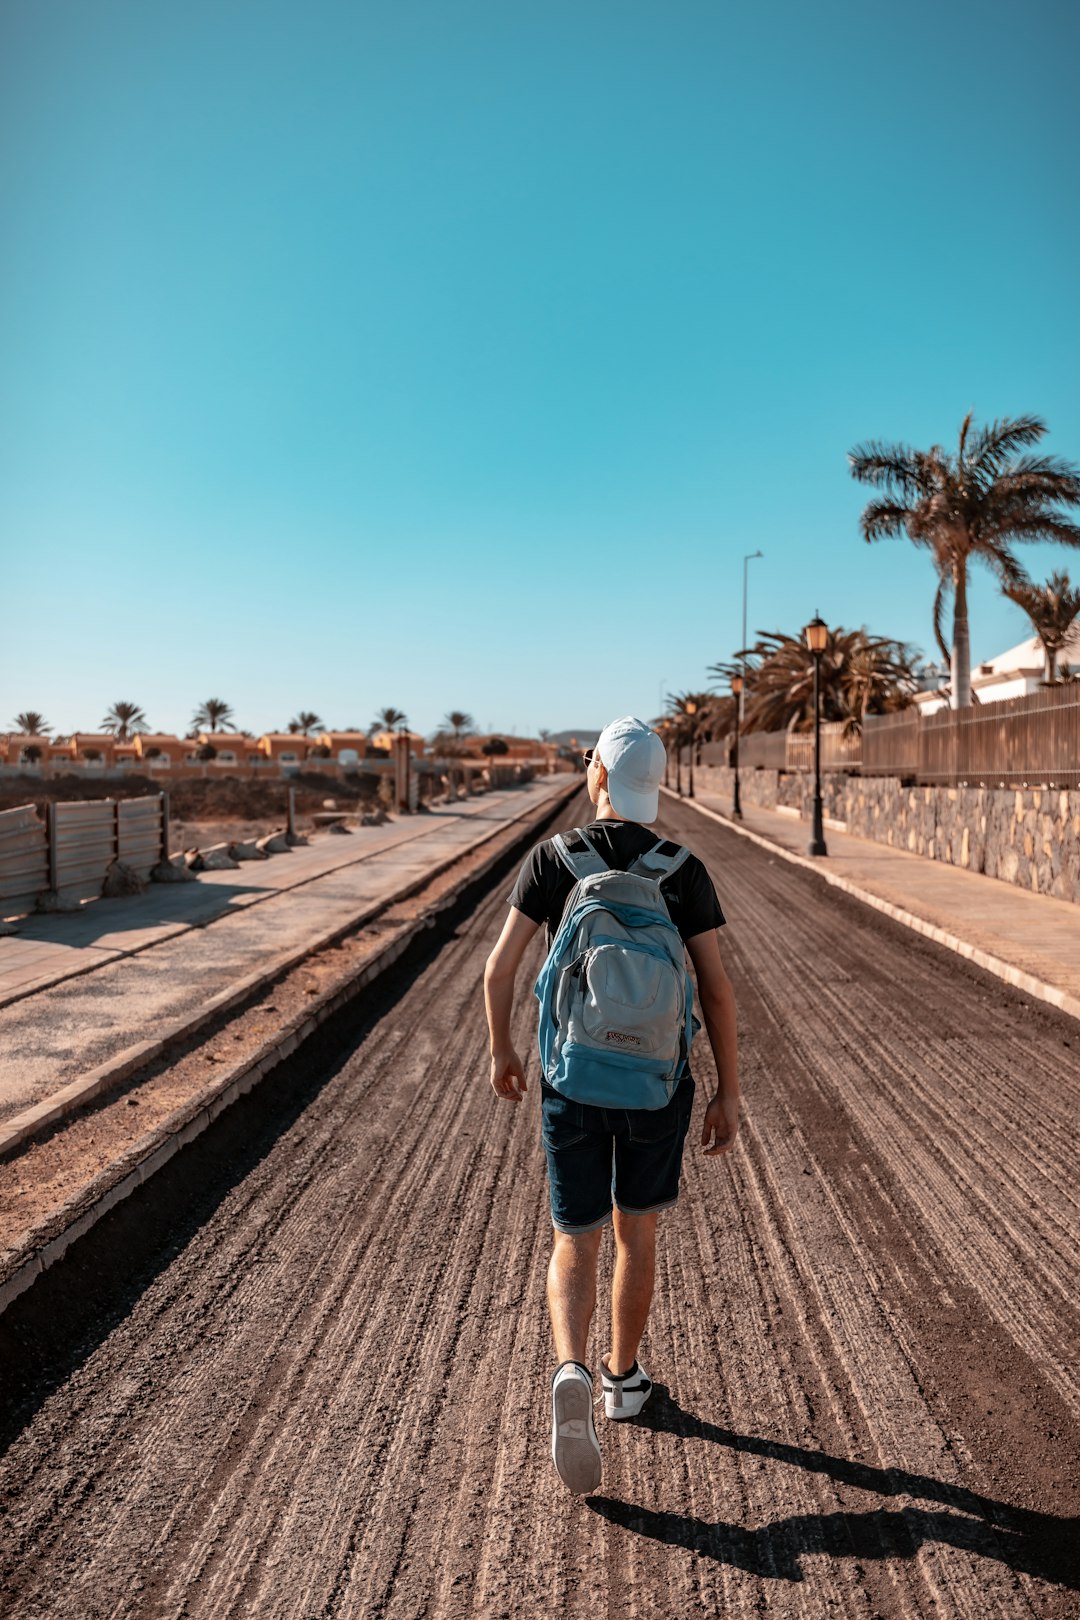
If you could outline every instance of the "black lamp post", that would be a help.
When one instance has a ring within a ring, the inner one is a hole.
[[[731,678],[731,689],[735,702],[734,780],[733,809],[733,819],[742,819],[739,770],[739,748],[741,696],[743,688],[743,678],[741,674],[737,674]]]
[[[696,726],[695,717],[698,705],[692,700],[688,700],[685,705],[685,712],[690,721],[689,751],[688,790],[687,796],[692,799],[695,795],[694,790],[694,752],[696,733]]]
[[[399,749],[401,753],[401,773],[403,801],[400,808],[403,813],[408,813],[410,809],[409,800],[409,746],[410,742],[406,719],[404,715],[399,723]]]
[[[820,739],[820,660],[828,641],[828,626],[817,614],[804,630],[807,645],[814,658],[814,765],[815,777],[812,830],[808,851],[811,856],[827,856],[827,849],[824,837],[821,780]]]

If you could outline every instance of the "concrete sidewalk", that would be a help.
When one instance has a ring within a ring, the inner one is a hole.
[[[827,858],[811,858],[806,853],[811,827],[798,817],[754,807],[745,809],[741,825],[730,820],[731,802],[705,793],[685,802],[789,859],[805,865],[836,886],[980,965],[1009,983],[1080,1018],[1080,906],[1027,892],[1005,882],[863,839],[826,824]]]
[[[7,990],[8,1003],[0,1006],[0,1121],[42,1101],[78,1078],[202,1014],[208,1004],[291,961],[364,918],[447,864],[568,790],[568,777],[558,776],[485,795],[433,813],[360,830],[348,837],[324,834],[305,847],[230,871],[206,873],[191,885],[154,885],[149,893],[128,899],[95,901],[78,912],[29,919],[19,936],[0,938],[0,992]]]

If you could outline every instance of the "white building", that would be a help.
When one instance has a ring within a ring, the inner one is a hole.
[[[981,703],[997,702],[1026,695],[1039,689],[1047,677],[1047,660],[1041,643],[1035,635],[987,661],[972,667],[971,684],[973,693]],[[1057,666],[1059,675],[1063,664],[1068,663],[1075,670],[1080,664],[1080,623],[1075,623],[1058,657]],[[913,701],[921,713],[930,714],[948,706],[949,700],[939,690],[917,692]]]

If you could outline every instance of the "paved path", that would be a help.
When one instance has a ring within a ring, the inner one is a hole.
[[[699,1087],[679,1207],[662,1217],[656,1300],[642,1356],[658,1387],[638,1421],[601,1424],[603,1486],[584,1502],[565,1493],[550,1465],[545,1271],[549,1246],[530,978],[543,946],[538,935],[520,978],[513,1028],[531,1083],[521,1106],[498,1102],[488,1088],[481,977],[510,886],[501,880],[427,966],[384,986],[345,1049],[307,1053],[232,1111],[27,1294],[18,1327],[0,1323],[12,1395],[0,1409],[1,1607],[20,1620],[538,1620],[965,1620],[1065,1620],[1076,1615],[1080,1373],[1075,1360],[1080,1292],[1073,1130],[1080,1093],[1080,1051],[1071,1022],[685,806],[665,802],[662,827],[708,861],[729,919],[720,944],[736,988],[746,1103],[742,1134],[729,1158],[704,1160],[696,1143],[712,1073],[706,1041],[694,1048]],[[602,1300],[588,1360],[609,1348]]]
[[[853,836],[826,825],[827,857],[813,862],[823,875],[839,878],[882,903],[880,909],[905,912],[923,923],[930,938],[947,935],[968,948],[964,953],[985,967],[990,957],[1016,971],[1001,975],[1020,988],[1029,989],[1022,974],[1058,993],[1056,1004],[1073,1013],[1080,1007],[1080,906],[1023,890],[1000,880]],[[810,834],[809,824],[797,817],[755,807],[744,810],[743,829],[804,858]],[[730,815],[730,799],[700,793],[694,802],[715,814]]]
[[[202,874],[192,885],[154,885],[147,894],[129,899],[93,902],[76,913],[29,919],[21,935],[0,939],[0,1002],[6,988],[9,1004],[0,1006],[0,1120],[31,1106],[136,1043],[151,1038],[232,984],[322,940],[455,856],[566,787],[566,777],[542,778],[526,788],[495,792],[441,811],[340,837],[324,833],[309,845],[263,862],[244,862],[238,870]]]

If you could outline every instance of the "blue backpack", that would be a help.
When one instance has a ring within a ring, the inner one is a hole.
[[[693,991],[682,942],[660,890],[660,884],[684,862],[689,852],[681,846],[671,855],[662,855],[663,839],[636,860],[627,872],[610,869],[580,828],[575,831],[585,850],[573,851],[560,833],[551,842],[575,879],[558,932],[533,989],[539,1003],[538,1039],[543,1077],[555,1090],[576,1101],[603,1107],[655,1110],[669,1103],[686,1064],[698,1023],[693,1014]]]

